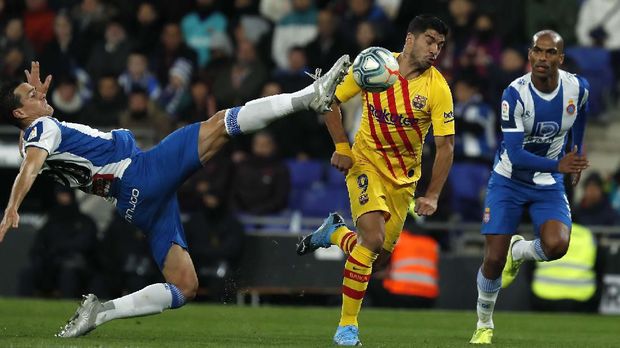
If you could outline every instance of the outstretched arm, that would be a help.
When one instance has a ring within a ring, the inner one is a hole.
[[[335,145],[335,150],[331,159],[331,165],[346,175],[348,171],[353,165],[353,157],[349,141],[343,126],[341,112],[339,105],[340,104],[336,102],[332,104],[332,111],[327,112],[325,115],[325,122],[331,137]]]
[[[431,180],[424,197],[420,197],[415,200],[415,211],[418,215],[425,216],[431,215],[436,211],[438,199],[450,171],[453,162],[454,142],[454,135],[448,135],[446,136],[435,136],[436,151]]]
[[[18,210],[24,198],[31,188],[48,155],[47,151],[43,149],[35,147],[28,147],[26,151],[26,156],[23,162],[13,185],[8,205],[5,210],[3,218],[0,224],[0,243],[3,239],[9,228],[18,228],[19,219]]]

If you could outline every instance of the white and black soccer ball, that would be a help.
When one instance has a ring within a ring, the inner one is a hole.
[[[399,64],[396,59],[390,51],[381,47],[369,47],[358,54],[352,65],[353,77],[355,81],[363,90],[374,93],[383,92],[392,86],[398,79]]]

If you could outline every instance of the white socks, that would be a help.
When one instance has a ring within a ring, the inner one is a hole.
[[[501,276],[497,279],[493,280],[485,278],[482,273],[481,269],[479,269],[477,277],[478,298],[477,303],[477,313],[478,317],[477,328],[494,328],[492,317],[495,305],[501,286]]]
[[[225,119],[225,125],[227,133],[232,136],[250,133],[264,128],[270,123],[279,118],[298,111],[308,110],[310,103],[315,96],[314,87],[315,86],[311,85],[299,91],[287,94],[281,94],[265,97],[247,102],[244,106],[231,108],[226,110]]]
[[[156,283],[148,286],[138,291],[120,298],[109,301],[102,304],[102,309],[97,315],[95,324],[98,326],[106,322],[114,319],[141,316],[160,313],[166,309],[180,307],[185,303],[185,299],[177,287],[171,284],[165,283]]]
[[[512,255],[514,260],[527,260],[544,261],[548,261],[548,258],[545,254],[542,248],[540,239],[534,239],[536,240],[529,241],[523,240],[515,242],[512,248]]]

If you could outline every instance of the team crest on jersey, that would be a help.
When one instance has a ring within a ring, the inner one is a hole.
[[[576,107],[572,98],[568,100],[568,105],[566,108],[566,112],[570,115],[574,115],[575,111],[576,111]]]
[[[484,211],[483,220],[484,223],[488,223],[490,220],[490,208],[488,207],[486,207]]]
[[[419,95],[416,95],[412,100],[412,104],[415,109],[422,109],[426,106],[427,98],[427,97]]]
[[[503,120],[508,121],[509,119],[509,111],[510,107],[508,102],[504,100],[503,102],[502,100],[501,111],[501,115]]]

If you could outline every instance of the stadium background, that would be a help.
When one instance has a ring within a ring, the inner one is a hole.
[[[374,45],[400,51],[408,22],[419,13],[431,13],[447,21],[452,31],[436,65],[452,86],[457,124],[455,169],[444,191],[438,213],[421,224],[442,245],[439,308],[473,309],[475,294],[474,275],[482,257],[482,240],[477,231],[485,180],[500,133],[494,119],[503,87],[527,71],[527,47],[532,33],[548,27],[562,34],[567,45],[564,69],[587,76],[591,84],[591,113],[585,143],[592,166],[582,177],[582,183],[571,197],[576,219],[594,230],[601,253],[607,256],[599,275],[620,273],[618,249],[620,202],[620,174],[617,138],[620,128],[617,70],[620,48],[620,10],[606,19],[607,39],[601,41],[594,31],[612,1],[600,0],[440,1],[360,0],[110,1],[88,0],[0,0],[0,79],[21,79],[31,60],[41,61],[42,73],[55,76],[48,97],[60,120],[79,122],[103,129],[122,127],[132,129],[145,149],[151,146],[176,127],[209,118],[216,110],[242,104],[253,98],[296,90],[312,82],[303,72],[328,68],[340,54],[356,55],[360,50]],[[328,165],[333,146],[320,116],[307,111],[274,123],[264,135],[236,139],[178,192],[191,247],[201,277],[226,279],[219,290],[204,288],[200,298],[217,301],[246,300],[244,290],[252,302],[336,304],[342,257],[331,251],[300,260],[292,252],[298,235],[313,230],[331,210],[350,216],[343,178]],[[67,192],[41,177],[24,203],[20,230],[10,232],[0,249],[0,296],[72,297],[93,290],[105,298],[134,290],[159,278],[141,235],[114,216],[111,206],[99,198],[76,193]],[[17,130],[4,125],[0,129],[0,206],[5,206],[18,165]],[[524,276],[497,306],[501,309],[528,309],[529,281]],[[344,120],[348,133],[354,134],[360,109],[359,99],[344,106]],[[620,312],[620,299],[610,297],[607,312]],[[424,169],[430,171],[433,155],[427,150]],[[618,281],[605,284],[618,297]],[[433,148],[430,137],[425,150]],[[224,296],[211,296],[215,290]]]

